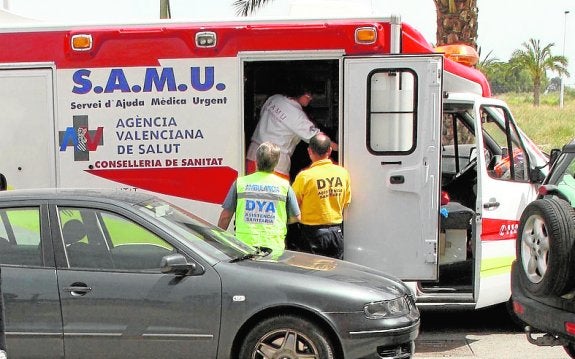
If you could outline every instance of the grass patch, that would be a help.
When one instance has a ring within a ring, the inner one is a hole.
[[[575,95],[569,91],[564,98],[564,106],[562,110],[559,106],[559,93],[544,94],[541,98],[541,105],[537,107],[532,104],[533,98],[532,94],[520,93],[511,93],[495,96],[506,102],[510,108],[517,123],[522,129],[544,152],[549,153],[552,148],[560,148],[565,144],[571,141],[575,136]]]

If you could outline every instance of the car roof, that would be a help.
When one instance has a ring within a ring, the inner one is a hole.
[[[0,201],[5,200],[79,200],[105,202],[120,202],[130,204],[134,204],[154,198],[152,195],[134,190],[106,189],[102,189],[56,188],[46,188],[44,189],[28,189],[16,190],[0,191]]]

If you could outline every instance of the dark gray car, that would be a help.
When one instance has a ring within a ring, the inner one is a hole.
[[[244,245],[229,234],[174,206],[155,197],[138,192],[81,190],[32,190],[0,192],[0,258],[6,320],[7,353],[9,358],[296,358],[411,358],[419,326],[419,313],[408,288],[399,280],[361,266],[329,258],[288,251],[276,253]]]

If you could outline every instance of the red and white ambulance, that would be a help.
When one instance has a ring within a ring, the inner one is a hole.
[[[225,22],[161,22],[150,24],[52,26],[38,25],[0,29],[0,171],[6,175],[10,188],[57,187],[108,187],[150,191],[204,214],[208,220],[215,221],[231,182],[244,172],[246,146],[257,122],[260,108],[267,97],[299,82],[311,82],[315,98],[308,109],[310,118],[340,144],[337,160],[351,171],[353,200],[345,217],[345,259],[393,274],[411,284],[420,306],[453,306],[477,308],[507,301],[518,219],[524,207],[536,196],[536,189],[546,170],[546,158],[516,125],[506,104],[492,98],[486,78],[476,69],[465,65],[473,56],[457,47],[434,51],[418,31],[394,16],[387,18],[280,20],[241,20]],[[291,163],[294,172],[309,164],[304,143],[303,151],[296,150]],[[450,204],[440,204],[442,190],[451,196]]]

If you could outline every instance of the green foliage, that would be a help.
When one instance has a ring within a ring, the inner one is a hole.
[[[495,94],[499,94],[511,92],[523,92],[532,91],[533,87],[533,84],[529,75],[525,70],[510,63],[504,62],[493,62],[488,65],[480,68],[487,78],[491,86],[492,92]]]

